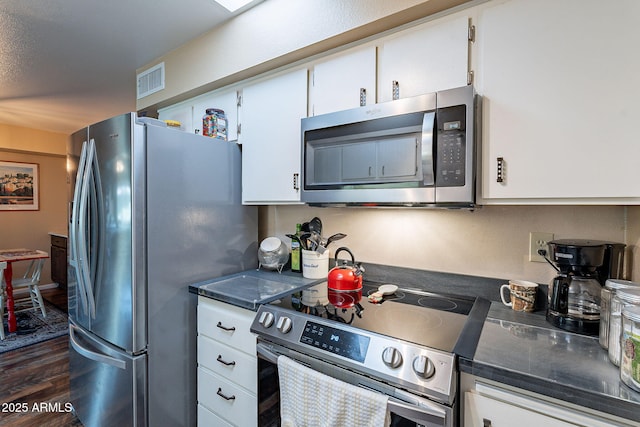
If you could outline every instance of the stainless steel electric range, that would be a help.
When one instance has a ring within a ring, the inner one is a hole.
[[[328,295],[326,282],[260,307],[250,330],[258,335],[260,425],[279,425],[278,406],[277,356],[284,355],[327,375],[387,395],[393,425],[456,426],[458,417],[458,357],[472,358],[490,304],[487,300],[456,295],[435,294],[415,289],[398,289],[375,304],[368,297],[382,284],[369,282],[364,284],[361,295],[350,293]]]

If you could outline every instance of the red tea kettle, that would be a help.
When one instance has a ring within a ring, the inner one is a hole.
[[[347,247],[341,247],[335,251],[335,267],[330,270],[328,274],[328,288],[337,291],[356,291],[362,289],[362,284],[364,269],[362,265],[356,262],[353,254]],[[351,255],[351,265],[348,265],[346,260],[342,260],[342,265],[338,265],[338,254],[343,251],[345,251]]]

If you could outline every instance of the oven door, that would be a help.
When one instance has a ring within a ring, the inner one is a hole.
[[[280,412],[279,383],[277,363],[278,356],[283,355],[324,374],[348,383],[387,395],[389,399],[389,410],[391,414],[391,426],[397,427],[412,426],[441,427],[455,427],[457,413],[456,408],[434,402],[368,377],[281,346],[258,338],[257,350],[258,360],[258,421],[260,427],[280,426]]]

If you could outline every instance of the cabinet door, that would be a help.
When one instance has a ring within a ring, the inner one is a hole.
[[[476,88],[483,97],[483,154],[482,191],[483,203],[495,203],[544,200],[574,204],[588,198],[590,203],[615,203],[615,199],[640,198],[640,169],[637,164],[640,152],[634,118],[640,116],[640,87],[637,83],[637,71],[640,67],[640,51],[634,31],[640,11],[640,2],[633,0],[621,0],[614,3],[576,0],[554,1],[513,0],[506,2],[492,2],[480,8],[477,23],[477,43]],[[501,156],[504,160],[504,181],[497,183],[497,160]]]
[[[181,103],[162,109],[158,109],[158,118],[161,120],[173,120],[181,122],[181,129],[194,134],[193,107],[191,103]]]
[[[577,425],[547,416],[543,414],[487,397],[476,394],[472,392],[465,392],[464,427],[511,427],[516,425],[519,427],[576,427]]]
[[[307,69],[300,69],[243,88],[241,112],[242,113],[240,141],[243,150],[242,167],[243,203],[248,204],[300,203],[301,137],[301,119],[307,115]]]
[[[464,14],[455,14],[399,33],[384,40],[380,47],[379,62],[378,98],[380,102],[393,100],[393,82],[398,81],[399,98],[409,97],[441,90],[467,85],[469,44],[468,35],[468,17]]]
[[[212,92],[199,97],[194,100],[193,109],[193,116],[194,129],[198,129],[200,134],[202,134],[202,119],[208,108],[214,108],[224,110],[227,121],[227,141],[234,141],[238,139],[237,129],[238,121],[237,93],[235,89],[219,92]]]
[[[376,103],[376,50],[374,46],[346,51],[314,65],[313,74],[310,90],[311,106],[310,111],[312,115],[317,115],[359,107],[360,103],[361,89],[365,89],[366,99],[366,106]]]

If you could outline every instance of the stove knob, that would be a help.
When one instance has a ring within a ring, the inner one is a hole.
[[[292,327],[292,322],[290,318],[286,317],[279,317],[278,321],[276,326],[279,331],[284,334],[289,333]]]
[[[270,328],[273,324],[275,319],[273,313],[264,311],[261,315],[258,321],[262,326],[266,328]]]
[[[389,367],[394,369],[399,367],[403,363],[402,355],[399,350],[393,347],[386,347],[382,354],[382,359],[385,365]]]
[[[421,377],[425,379],[432,377],[435,373],[435,367],[431,360],[425,356],[421,355],[414,358],[413,363],[413,369],[416,374]]]

